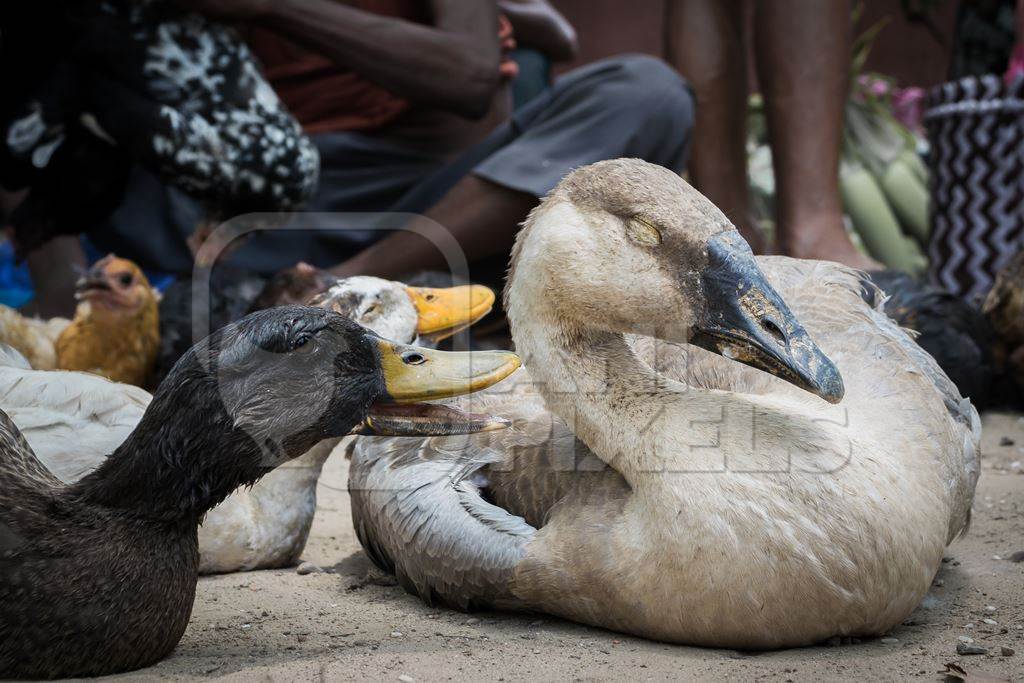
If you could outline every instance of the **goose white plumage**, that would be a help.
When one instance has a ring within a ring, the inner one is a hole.
[[[20,429],[41,462],[64,482],[76,481],[101,463],[137,425],[152,397],[149,393],[133,386],[111,382],[102,377],[78,372],[32,370],[14,350],[0,353],[0,406]],[[304,548],[316,509],[316,487],[322,467],[340,439],[326,439],[303,455],[276,468],[250,489],[239,489],[208,513],[199,531],[200,573],[219,573],[295,565]],[[485,287],[473,285],[441,289],[417,288],[373,277],[360,276],[341,280],[310,303],[347,316],[386,338],[403,343],[440,338],[479,319],[492,309],[495,294]]]
[[[714,206],[673,173],[637,160],[615,160],[576,170],[531,214],[517,240],[505,296],[515,347],[526,363],[509,381],[474,398],[472,408],[513,418],[512,429],[474,436],[353,442],[350,487],[356,532],[371,558],[421,598],[464,608],[486,606],[537,611],[664,641],[719,647],[764,648],[804,645],[836,636],[871,636],[896,627],[925,597],[947,544],[967,527],[979,466],[980,423],[976,412],[909,335],[860,296],[867,283],[858,273],[834,263],[754,257],[733,227]]]

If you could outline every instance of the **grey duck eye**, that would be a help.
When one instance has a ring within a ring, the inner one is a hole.
[[[308,333],[301,333],[291,340],[289,346],[289,350],[296,350],[307,346],[312,339],[312,335]]]
[[[408,351],[402,355],[402,360],[405,364],[412,365],[418,365],[424,363],[427,359],[421,354],[414,351]]]

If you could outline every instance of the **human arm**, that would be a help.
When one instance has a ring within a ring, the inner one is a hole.
[[[427,25],[365,11],[331,0],[179,0],[179,5],[209,15],[229,19],[239,19],[270,28],[296,43],[333,61],[404,98],[471,118],[484,117],[501,83],[499,68],[501,54],[497,33],[497,6],[491,2],[452,0],[430,0],[433,24]]]
[[[498,5],[500,11],[506,15],[514,28],[517,40],[521,44],[537,48],[553,62],[572,61],[577,56],[578,46],[576,33],[572,25],[546,0],[499,0]]]

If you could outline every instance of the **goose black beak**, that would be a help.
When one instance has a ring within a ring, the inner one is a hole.
[[[418,316],[417,333],[421,338],[436,343],[472,325],[490,312],[495,300],[495,294],[491,289],[480,285],[465,285],[445,288],[407,287],[407,291],[416,308]]]
[[[507,377],[521,365],[520,358],[513,353],[493,351],[471,352],[446,352],[399,344],[375,338],[385,382],[386,399],[371,406],[370,414],[354,433],[396,436],[418,436],[463,434],[504,428],[510,423],[502,418],[464,412],[449,406],[419,403],[419,401],[448,398],[485,389]]]
[[[708,264],[701,276],[706,305],[697,322],[691,343],[731,359],[765,371],[819,396],[830,403],[838,403],[844,395],[843,380],[837,368],[813,341],[773,287],[768,283],[745,242],[732,231],[712,237],[708,244]]]

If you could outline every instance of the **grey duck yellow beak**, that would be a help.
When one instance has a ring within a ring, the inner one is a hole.
[[[707,307],[699,316],[691,343],[726,357],[765,371],[819,396],[830,403],[838,403],[844,395],[843,380],[837,368],[813,341],[776,291],[766,280],[746,243],[732,231],[712,237],[708,243],[708,263],[701,277]]]
[[[417,402],[453,397],[485,389],[507,377],[520,366],[521,361],[514,353],[501,351],[447,352],[400,344],[375,338],[384,377],[387,400],[373,404],[367,419],[355,433],[397,436],[417,436],[463,434],[504,428],[510,423],[502,418],[463,412],[451,407]]]
[[[495,301],[495,294],[491,289],[480,285],[464,285],[446,288],[406,287],[408,294],[417,310],[418,317],[417,332],[419,336],[433,342],[437,342],[470,326],[489,313]]]

